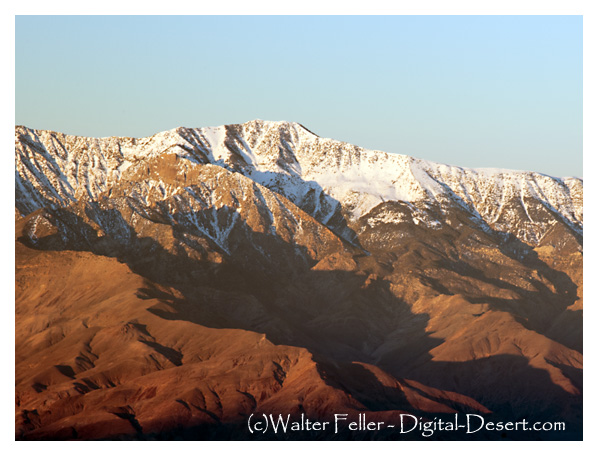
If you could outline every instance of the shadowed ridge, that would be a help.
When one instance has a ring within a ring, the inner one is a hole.
[[[448,364],[433,361],[431,355],[445,341],[429,334],[430,316],[423,313],[415,314],[413,309],[394,295],[389,281],[371,277],[357,266],[369,257],[353,257],[356,267],[348,271],[311,269],[316,259],[306,262],[307,249],[298,259],[282,253],[287,243],[277,240],[267,251],[287,261],[287,268],[256,268],[255,257],[263,255],[258,251],[245,251],[233,260],[234,250],[217,263],[188,255],[175,244],[168,249],[154,237],[138,236],[135,227],[127,226],[119,211],[109,210],[105,215],[100,205],[78,216],[67,210],[53,211],[54,225],[64,230],[37,239],[34,246],[38,249],[78,249],[101,255],[116,256],[136,274],[146,278],[151,286],[138,289],[138,299],[150,301],[143,316],[178,325],[183,322],[202,327],[224,330],[236,328],[264,334],[268,340],[278,345],[305,347],[311,353],[328,386],[353,397],[369,411],[418,410],[406,399],[402,385],[384,384],[359,369],[346,364],[356,361],[378,364],[396,376],[404,373],[421,382],[438,387],[440,381],[460,392],[477,392],[475,399],[502,417],[534,412],[542,417],[554,417],[556,410],[543,408],[542,403],[528,403],[525,409],[513,409],[522,394],[511,381],[493,380],[487,367],[516,366],[515,377],[535,380],[534,394],[568,403],[577,397],[564,395],[543,370],[528,366],[528,359],[522,356],[492,356],[486,361],[468,361]],[[168,344],[151,341],[142,343],[147,349],[165,357],[165,363],[185,367],[185,352]],[[364,350],[365,345],[379,346],[397,332],[403,321],[403,329],[411,331],[410,338],[382,357]],[[487,374],[486,383],[479,382],[475,390],[473,385],[453,384],[447,373]],[[434,399],[429,391],[424,397],[437,404],[436,409],[466,411],[456,400]],[[246,241],[253,238],[255,246],[267,246],[258,239],[273,237],[245,227],[240,229]],[[168,229],[167,220],[147,213],[152,224]],[[173,231],[174,238],[186,245],[184,231]],[[281,411],[293,397],[281,396]],[[170,429],[153,426],[162,437]],[[414,347],[419,348],[423,357],[414,359]],[[136,415],[135,419],[145,431],[144,420]],[[186,410],[190,404],[184,399],[179,405]],[[203,249],[219,251],[218,245],[208,246]],[[79,234],[65,242],[62,236]],[[215,414],[217,410],[200,407]],[[181,221],[190,215],[180,214]],[[104,221],[99,227],[93,227],[99,221]],[[395,354],[403,354],[399,360]]]
[[[369,212],[353,219],[347,206],[316,180],[303,179],[307,162],[295,151],[305,134],[280,127],[247,137],[242,124],[220,128],[170,131],[143,141],[62,142],[50,135],[43,140],[16,144],[24,183],[43,185],[39,209],[16,220],[17,256],[17,422],[22,438],[192,437],[193,433],[242,436],[244,417],[258,410],[308,412],[316,417],[342,411],[366,411],[388,419],[401,410],[434,414],[489,410],[500,420],[516,420],[524,414],[542,420],[567,420],[570,434],[524,435],[538,439],[579,437],[581,429],[582,240],[553,211],[506,200],[497,215],[514,215],[516,221],[554,218],[549,234],[536,247],[487,224],[469,210],[466,196],[443,202],[377,201]],[[316,138],[334,164],[376,157],[357,148]],[[63,177],[85,183],[62,203],[60,191],[68,190]],[[253,167],[261,160],[269,160],[275,171]],[[17,198],[27,193],[17,187]]]

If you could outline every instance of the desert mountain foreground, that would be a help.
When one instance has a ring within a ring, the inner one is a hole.
[[[199,439],[582,440],[583,180],[576,178],[557,178],[533,172],[463,168],[375,151],[320,137],[298,123],[259,121],[201,129],[178,128],[146,138],[86,138],[16,126],[15,131],[16,339],[15,438],[19,440],[114,439]],[[484,429],[471,434],[463,430],[401,431],[401,417],[433,422],[484,418],[488,422],[564,423],[563,430]],[[302,430],[251,429],[258,419],[272,416],[303,423]],[[384,426],[362,427],[361,417]],[[327,427],[308,427],[307,422],[331,422]],[[335,431],[335,418],[346,417]]]

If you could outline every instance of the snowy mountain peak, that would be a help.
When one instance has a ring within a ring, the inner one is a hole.
[[[385,202],[403,202],[410,205],[414,214],[435,208],[435,214],[427,216],[433,229],[447,223],[447,215],[455,205],[465,209],[488,230],[510,233],[530,244],[537,244],[556,220],[560,220],[576,233],[583,234],[582,180],[575,178],[554,178],[539,173],[486,169],[470,169],[436,163],[403,155],[370,150],[331,139],[319,137],[297,122],[253,120],[245,123],[203,128],[176,128],[145,138],[85,138],[18,126],[15,130],[17,208],[22,215],[48,205],[63,206],[81,199],[96,199],[138,168],[148,167],[148,160],[165,155],[175,155],[177,159],[199,166],[212,164],[243,175],[285,197],[321,222],[341,232],[346,225],[356,223]]]

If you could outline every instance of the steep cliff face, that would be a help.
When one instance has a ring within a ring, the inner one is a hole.
[[[178,128],[146,138],[84,138],[19,127],[15,129],[17,432],[18,438],[65,438],[215,436],[244,436],[245,429],[237,424],[253,412],[291,412],[320,418],[338,412],[369,411],[391,421],[401,411],[430,415],[473,411],[511,421],[523,417],[568,420],[568,434],[550,436],[577,438],[581,432],[582,390],[582,180],[574,178],[561,179],[530,172],[464,169],[366,149],[319,137],[296,123],[253,121],[245,124],[195,129]],[[530,434],[523,436],[549,439],[550,435]]]

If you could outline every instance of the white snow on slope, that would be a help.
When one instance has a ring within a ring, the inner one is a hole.
[[[554,178],[539,173],[490,169],[469,169],[441,164],[401,155],[369,150],[334,140],[318,137],[296,123],[254,120],[229,129],[224,126],[195,129],[178,128],[140,139],[122,138],[86,138],[16,127],[15,136],[17,185],[17,205],[25,214],[50,202],[61,205],[82,198],[96,198],[117,182],[126,168],[143,166],[146,159],[165,154],[173,154],[198,164],[196,150],[211,163],[241,173],[259,183],[283,194],[325,223],[333,216],[339,203],[348,211],[352,219],[360,218],[382,202],[391,201],[445,203],[449,200],[461,201],[477,216],[498,229],[510,231],[521,222],[511,206],[514,201],[520,205],[529,225],[516,230],[537,231],[530,239],[534,241],[546,228],[546,224],[539,228],[529,213],[530,205],[536,202],[563,219],[575,230],[582,234],[582,180],[575,178]]]

